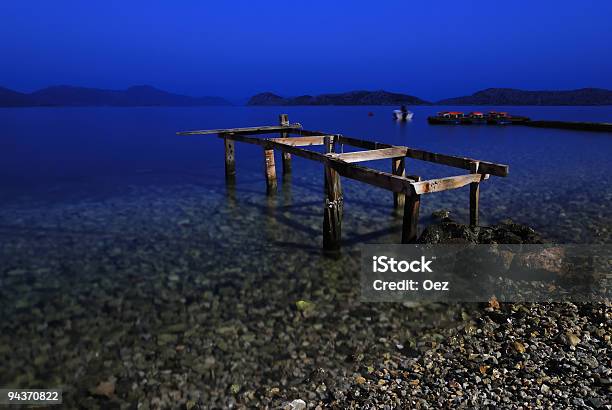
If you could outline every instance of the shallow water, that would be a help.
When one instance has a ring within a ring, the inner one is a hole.
[[[390,120],[390,107],[203,107],[199,108],[150,108],[0,109],[0,315],[0,354],[5,360],[0,375],[0,384],[25,387],[64,385],[74,401],[90,407],[96,403],[87,391],[101,381],[114,377],[125,401],[134,401],[153,391],[199,391],[203,398],[227,405],[228,386],[237,383],[247,389],[296,382],[306,377],[303,367],[291,365],[298,359],[306,369],[337,369],[356,348],[348,339],[358,338],[363,346],[375,346],[380,338],[402,342],[423,327],[436,327],[446,317],[435,309],[422,311],[394,305],[370,306],[358,303],[358,259],[360,243],[399,243],[401,218],[393,214],[391,193],[344,179],[343,257],[338,261],[321,256],[322,170],[319,165],[295,157],[290,181],[279,178],[279,190],[275,198],[266,197],[261,148],[237,143],[237,186],[228,190],[223,178],[223,144],[215,136],[175,136],[181,130],[276,124],[280,111],[307,128],[509,164],[511,174],[506,178],[491,177],[481,187],[481,222],[486,224],[509,218],[529,224],[553,240],[569,243],[609,243],[612,227],[611,138],[609,134],[523,127],[465,126],[429,126],[424,119],[441,107],[415,107],[415,121],[401,125]],[[612,121],[612,107],[516,107],[507,110],[537,119]],[[423,197],[421,222],[436,209],[449,208],[458,220],[467,220],[468,192],[464,189]],[[457,175],[466,171],[407,160],[407,172],[426,178]],[[297,312],[295,301],[312,301],[315,313]],[[370,165],[388,171],[390,164],[384,160]]]

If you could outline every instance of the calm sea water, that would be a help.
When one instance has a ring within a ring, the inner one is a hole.
[[[116,380],[118,397],[127,404],[180,391],[184,401],[194,391],[206,402],[225,408],[237,400],[229,387],[239,385],[242,392],[301,382],[316,368],[339,373],[347,364],[347,356],[359,349],[375,352],[381,340],[404,342],[407,337],[440,325],[440,316],[394,304],[359,304],[359,246],[364,243],[398,243],[402,219],[393,213],[391,193],[344,179],[343,257],[337,261],[320,255],[323,195],[321,166],[295,157],[290,180],[280,179],[276,197],[266,197],[261,147],[236,144],[237,187],[228,191],[224,181],[223,143],[214,136],[176,136],[175,131],[184,130],[277,124],[280,112],[307,128],[509,164],[510,176],[487,180],[481,188],[481,222],[486,224],[509,218],[529,224],[550,238],[561,242],[609,243],[612,229],[612,136],[608,134],[509,126],[428,126],[425,117],[442,107],[414,107],[414,121],[402,125],[391,120],[391,107],[203,107],[195,108],[106,108],[0,109],[0,317],[0,385],[28,388],[64,386],[68,407],[95,408],[105,405],[88,392],[102,381]],[[540,119],[612,121],[612,107],[514,107],[507,111]],[[422,224],[433,210],[448,208],[457,220],[468,220],[468,189],[423,196]],[[427,178],[462,174],[464,170],[407,160],[407,172]],[[295,306],[300,299],[315,305],[312,313],[300,312]],[[389,160],[368,164],[388,171]]]
[[[215,136],[176,136],[175,131],[184,130],[276,124],[278,113],[287,112],[292,122],[299,122],[307,129],[320,130],[497,162],[511,165],[508,178],[491,178],[482,188],[482,210],[484,223],[509,218],[531,224],[553,238],[568,242],[596,241],[610,227],[611,215],[608,206],[611,198],[612,140],[609,134],[519,127],[467,126],[452,127],[428,125],[425,117],[444,107],[414,107],[415,119],[407,125],[390,120],[390,107],[199,107],[195,108],[98,108],[0,109],[1,138],[0,143],[0,206],[24,209],[31,205],[72,204],[79,201],[100,201],[125,194],[138,187],[182,186],[189,184],[221,190],[223,178],[223,146]],[[612,121],[612,107],[505,107],[509,112],[539,119]],[[239,144],[237,150],[239,185],[259,192],[263,189],[261,148]],[[460,216],[465,215],[468,194],[463,190],[424,197],[425,210],[447,207]],[[456,175],[466,171],[409,160],[408,172],[425,178]],[[294,174],[315,186],[321,185],[319,165],[297,159]],[[367,201],[380,204],[379,197],[390,197],[383,191],[367,187]],[[390,167],[386,160],[368,164],[386,171]],[[481,107],[480,109],[504,109],[504,107]],[[468,111],[471,107],[452,107]],[[345,199],[350,206],[351,198],[349,194]]]

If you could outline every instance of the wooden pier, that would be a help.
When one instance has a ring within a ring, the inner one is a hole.
[[[281,114],[279,125],[241,128],[186,131],[176,133],[180,135],[207,135],[216,134],[225,141],[225,173],[227,181],[232,181],[236,176],[235,143],[240,142],[262,146],[267,193],[272,196],[277,188],[277,177],[274,150],[282,152],[282,168],[284,175],[292,172],[291,155],[319,162],[324,166],[323,247],[325,251],[340,251],[341,232],[343,209],[343,197],[340,177],[349,178],[391,191],[393,195],[395,207],[403,212],[402,244],[416,241],[421,195],[470,186],[470,225],[478,225],[479,203],[479,187],[481,182],[488,179],[490,175],[504,177],[508,175],[509,166],[470,158],[435,153],[403,146],[399,146],[324,132],[304,130],[299,123],[290,124],[286,114]],[[469,171],[465,174],[436,179],[422,180],[420,176],[406,174],[406,158],[436,163]],[[391,172],[384,172],[356,164],[375,160],[391,160]],[[324,145],[325,153],[310,150],[302,147]],[[338,147],[350,146],[363,149],[355,152],[345,152]],[[266,133],[279,136],[265,137]]]

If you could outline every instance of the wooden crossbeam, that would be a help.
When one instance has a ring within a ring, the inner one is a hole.
[[[425,194],[460,188],[472,183],[481,181],[488,178],[488,175],[478,174],[470,174],[466,175],[462,175],[416,182],[412,184],[416,194]]]
[[[345,153],[337,154],[327,154],[335,158],[350,163],[386,159],[400,157],[404,157],[407,150],[405,147],[391,147],[393,148],[388,148],[369,150]]]
[[[178,135],[200,135],[223,134],[241,134],[245,135],[254,134],[263,134],[277,132],[286,132],[299,131],[302,127],[298,124],[291,124],[287,126],[281,126],[277,125],[271,126],[247,127],[240,128],[220,129],[205,130],[183,131],[175,133]]]
[[[498,164],[490,162],[482,161],[470,158],[454,156],[443,154],[434,153],[427,151],[416,149],[408,148],[406,155],[411,158],[417,159],[425,161],[447,165],[449,166],[471,170],[473,162],[478,162],[479,164],[478,172],[482,174],[489,174],[497,176],[504,177],[508,175],[509,169],[508,165]]]
[[[296,137],[290,138],[270,138],[269,140],[280,143],[293,146],[304,146],[319,145],[323,145],[325,136],[321,135],[321,136]]]
[[[478,172],[482,174],[488,174],[502,177],[506,177],[509,173],[509,169],[508,165],[500,164],[464,157],[435,153],[426,150],[416,149],[408,147],[407,149],[406,156],[411,158],[445,165],[453,167],[471,170],[473,162],[479,162]],[[338,143],[371,150],[395,147],[393,145],[374,141],[366,140],[340,135],[336,138]],[[320,131],[314,131],[299,129],[296,133],[307,136],[313,135],[326,134]]]
[[[263,146],[268,149],[273,148],[297,156],[320,162],[332,168],[342,176],[368,183],[375,186],[396,192],[411,192],[414,190],[409,186],[415,180],[364,167],[339,160],[325,154],[296,147],[277,142],[272,139],[256,138],[239,135],[224,134],[223,138]]]

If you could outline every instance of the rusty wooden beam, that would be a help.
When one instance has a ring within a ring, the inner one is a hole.
[[[321,135],[321,136],[296,137],[272,138],[268,140],[292,146],[304,146],[319,145],[323,145],[325,136]]]
[[[508,175],[509,169],[508,165],[492,163],[493,162],[479,161],[471,158],[454,156],[450,155],[434,153],[418,149],[408,148],[406,156],[416,159],[450,166],[470,170],[473,162],[479,162],[479,173],[484,174],[489,174],[497,176],[504,177]]]
[[[416,182],[411,184],[418,195],[460,188],[474,182],[479,182],[489,177],[487,175],[477,174],[470,174],[466,175],[462,175]]]
[[[337,154],[331,154],[332,157],[349,163],[358,162],[386,159],[398,157],[404,157],[407,149],[403,147],[393,147],[391,148],[386,148],[352,152]]]

